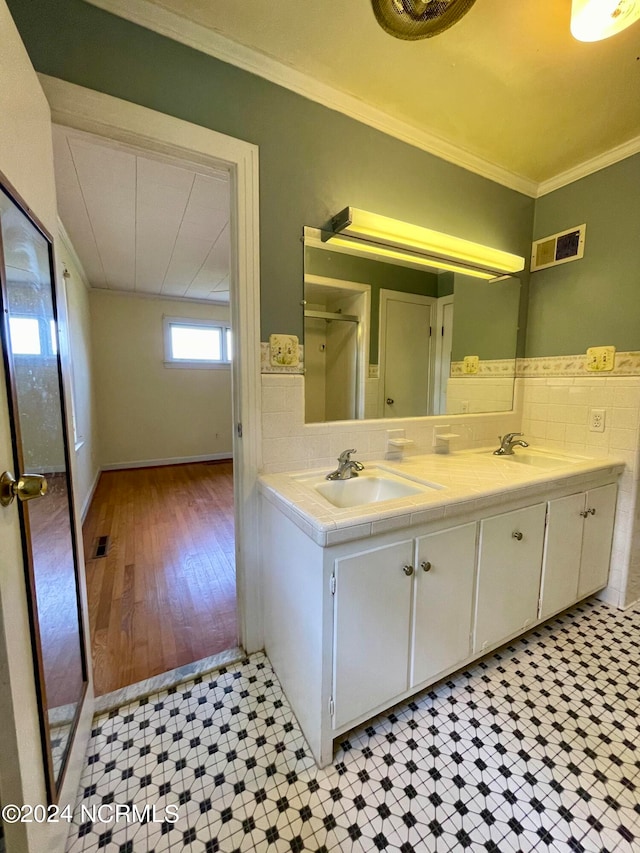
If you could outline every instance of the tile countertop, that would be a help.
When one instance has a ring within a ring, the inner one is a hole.
[[[615,477],[624,471],[624,462],[614,457],[587,458],[566,456],[567,463],[548,469],[513,463],[492,454],[491,449],[482,451],[459,451],[446,454],[430,454],[409,456],[402,460],[384,460],[367,462],[366,468],[375,467],[416,481],[437,484],[441,487],[414,495],[342,509],[334,506],[308,486],[296,481],[295,476],[329,473],[323,470],[269,474],[259,476],[259,490],[265,499],[274,505],[319,545],[326,546],[369,537],[378,534],[472,512],[524,498],[545,499],[550,488],[574,488],[578,490],[596,475]]]

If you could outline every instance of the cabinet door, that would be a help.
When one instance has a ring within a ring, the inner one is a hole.
[[[414,633],[410,687],[422,683],[469,657],[475,576],[476,524],[472,523],[424,536],[417,540],[416,588],[414,611]]]
[[[585,507],[585,493],[576,494],[550,501],[548,507],[547,530],[544,551],[539,618],[545,619],[573,604],[578,598],[578,584],[582,551],[582,540],[584,521],[582,514]]]
[[[410,618],[413,575],[406,576],[403,566],[413,565],[413,539],[336,560],[335,568],[336,580],[334,633],[334,689],[333,696],[335,708],[334,727],[339,727],[367,713],[407,690],[408,677]]]
[[[483,520],[480,526],[480,539],[474,651],[478,653],[525,629],[537,619],[538,601],[540,585],[546,504],[540,504]]]
[[[582,556],[577,599],[582,598],[604,587],[608,581],[617,489],[616,484],[609,484],[586,492],[586,515],[584,525]]]

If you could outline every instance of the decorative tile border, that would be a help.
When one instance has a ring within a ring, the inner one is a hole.
[[[261,364],[261,373],[266,374],[304,374],[304,346],[298,343],[298,364],[294,365],[273,365],[271,362],[271,347],[270,342],[261,342],[260,346]]]
[[[544,377],[548,376],[585,377],[640,376],[640,351],[620,351],[615,354],[615,368],[609,372],[586,371],[586,354],[516,359],[514,368],[514,359],[480,360],[478,374],[464,374],[463,361],[451,362],[451,376],[468,378],[511,377]],[[299,365],[271,365],[270,342],[261,342],[261,373],[270,374],[304,374],[304,345],[299,345]]]
[[[451,362],[450,369],[450,375],[453,377],[476,378],[514,377],[516,374],[516,361],[513,359],[497,359],[493,360],[479,360],[478,372],[473,374],[466,373],[464,369],[464,361]]]
[[[640,351],[630,351],[626,352],[616,352],[615,357],[614,370],[607,372],[595,372],[586,370],[586,354],[532,358],[517,359],[516,372],[517,377],[544,377],[548,376],[583,377],[594,378],[598,377],[627,376],[640,375]]]

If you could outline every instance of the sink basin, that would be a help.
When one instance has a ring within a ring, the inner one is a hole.
[[[542,469],[551,469],[564,466],[581,461],[579,458],[553,454],[542,451],[521,451],[516,450],[513,455],[497,457],[507,463],[514,463]]]
[[[335,507],[346,508],[395,499],[428,492],[434,489],[442,489],[441,485],[433,483],[420,483],[378,468],[367,468],[356,477],[346,480],[328,481],[323,474],[305,475],[294,475],[295,480],[313,489]]]

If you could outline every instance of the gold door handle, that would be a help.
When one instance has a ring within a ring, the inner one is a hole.
[[[5,506],[9,506],[17,496],[22,503],[43,496],[47,493],[48,486],[45,476],[33,474],[23,474],[17,481],[9,471],[5,471],[0,477],[0,505]]]

